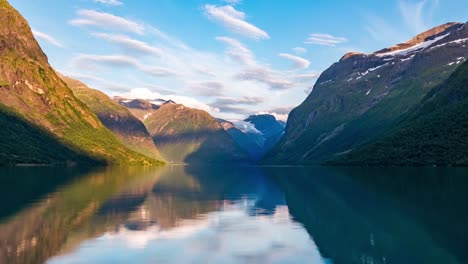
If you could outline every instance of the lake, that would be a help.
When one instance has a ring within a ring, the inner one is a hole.
[[[168,166],[164,168],[58,168],[34,167],[0,168],[0,263],[228,263],[426,263],[468,263],[468,170],[449,168],[387,168],[267,167]]]

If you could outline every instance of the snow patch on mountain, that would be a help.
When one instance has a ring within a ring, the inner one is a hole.
[[[438,41],[439,41],[445,38],[451,34],[449,33],[446,34],[435,38],[434,39],[425,41],[421,43],[408,48],[382,53],[375,53],[373,54],[379,57],[394,56],[405,56],[413,52],[417,52],[425,49]]]

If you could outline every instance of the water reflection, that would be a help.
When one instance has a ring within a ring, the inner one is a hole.
[[[107,168],[93,170],[31,168],[1,169],[0,263],[266,263],[464,263],[468,261],[465,247],[468,241],[467,213],[468,185],[467,171],[462,169],[385,169],[221,167],[190,167],[177,166],[159,169]]]

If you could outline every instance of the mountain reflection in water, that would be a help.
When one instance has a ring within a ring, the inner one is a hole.
[[[464,249],[468,235],[466,206],[468,199],[468,182],[466,169],[389,169],[261,167],[193,167],[175,166],[164,168],[104,168],[95,170],[47,168],[8,168],[0,171],[2,209],[0,216],[0,263],[260,263],[465,263],[468,259]]]

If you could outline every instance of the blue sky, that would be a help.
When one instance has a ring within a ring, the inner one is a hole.
[[[164,98],[208,111],[215,116],[230,119],[240,119],[251,114],[268,112],[284,119],[289,110],[303,101],[320,73],[342,57],[346,52],[355,51],[369,53],[402,42],[427,29],[448,22],[467,22],[468,2],[464,0],[387,0],[383,1],[367,0],[358,1],[254,0],[159,0],[155,1],[129,0],[44,0],[38,1],[10,0],[11,4],[25,16],[54,68],[112,96],[117,95],[150,99]]]

